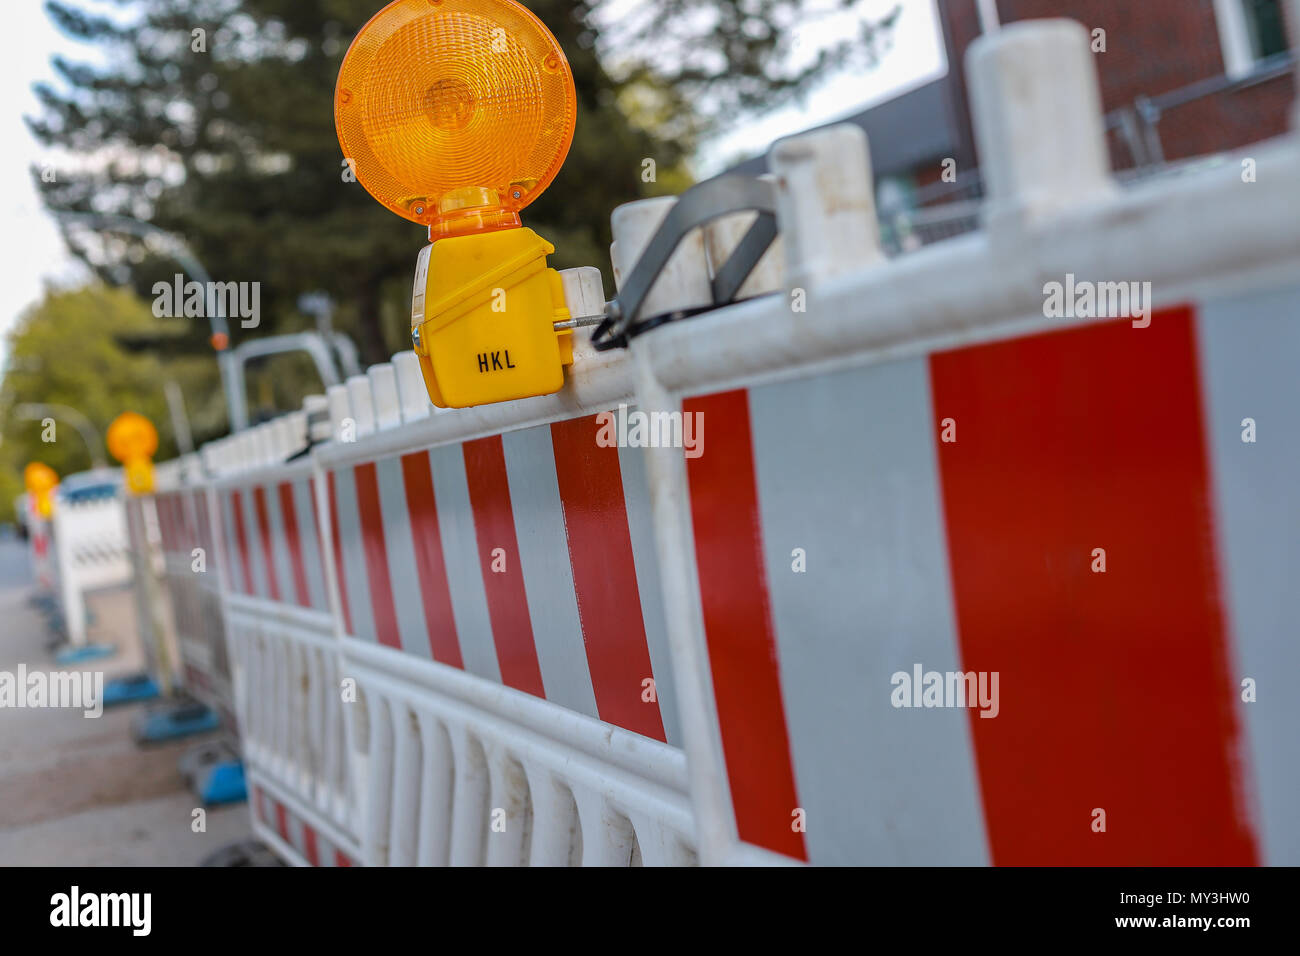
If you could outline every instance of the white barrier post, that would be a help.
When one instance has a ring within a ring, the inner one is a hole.
[[[720,217],[704,227],[705,242],[712,272],[716,273],[726,262],[758,217],[758,213],[749,212]],[[735,298],[741,300],[781,289],[784,281],[784,242],[778,234],[737,291]],[[761,179],[775,183],[776,176],[766,173]]]
[[[1116,188],[1110,175],[1096,66],[1085,27],[1073,20],[1053,19],[1018,22],[973,42],[967,54],[968,86],[986,193],[985,224],[995,236],[1006,227],[1028,227],[1055,216],[1067,208],[1109,198]]]
[[[660,567],[666,627],[671,648],[670,655],[690,776],[690,795],[698,827],[697,838],[701,862],[721,862],[727,845],[735,838],[726,783],[710,769],[720,760],[721,743],[712,729],[713,698],[708,659],[692,636],[698,628],[700,610],[694,586],[695,570],[690,531],[681,508],[685,486],[684,462],[679,448],[655,447],[643,449],[656,528],[655,545]],[[660,279],[652,288],[641,311],[641,318],[712,302],[711,284],[703,240],[696,229],[678,248]],[[675,199],[632,202],[615,210],[611,220],[614,241],[610,247],[616,285],[620,288]],[[650,365],[649,354],[635,339],[630,347],[636,378],[634,393],[639,407],[659,411],[680,411],[680,402],[659,384]],[[594,862],[608,853],[609,846],[592,826],[601,809],[588,798],[578,808],[583,838],[583,863]]]
[[[402,420],[407,423],[420,420],[429,416],[433,407],[429,399],[419,361],[419,357],[414,351],[406,351],[394,355],[392,361]]]
[[[395,369],[392,364],[384,363],[370,367],[366,372],[372,396],[376,427],[380,430],[385,430],[401,424],[402,420]]]
[[[599,268],[588,266],[559,270],[566,304],[572,318],[593,316],[602,314],[605,306],[602,277]]]
[[[638,317],[643,319],[667,312],[710,305],[712,301],[712,288],[701,229],[693,229],[683,238],[646,296]],[[635,266],[658,227],[676,202],[676,197],[657,197],[624,204],[616,208],[610,218],[614,242],[611,246],[611,257],[616,285],[620,288]]]
[[[373,399],[369,378],[365,375],[356,375],[348,378],[345,383],[349,399],[356,432],[355,437],[359,440],[374,433],[375,429],[375,420]]]
[[[866,133],[856,126],[841,124],[777,141],[770,151],[770,164],[776,177],[778,225],[783,242],[786,289],[810,289],[822,281],[884,260],[879,238]]]
[[[330,421],[330,440],[339,441],[343,439],[345,424],[352,421],[355,427],[352,410],[350,391],[347,385],[341,384],[327,387],[327,397]]]
[[[329,407],[328,399],[323,395],[309,395],[304,398],[302,407],[305,423],[305,440],[309,445],[330,440]]]

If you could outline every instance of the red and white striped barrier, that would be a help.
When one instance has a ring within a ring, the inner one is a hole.
[[[1300,833],[1286,797],[1300,784],[1294,699],[1272,679],[1297,663],[1286,582],[1300,571],[1300,514],[1294,501],[1300,349],[1300,196],[1292,186],[1300,170],[1296,135],[1249,151],[1268,176],[1247,184],[1231,160],[1215,172],[1120,193],[1107,176],[1091,66],[1077,26],[1054,23],[1008,27],[971,57],[982,157],[1015,175],[992,177],[986,231],[880,265],[873,236],[854,239],[837,227],[784,229],[787,273],[804,276],[807,314],[792,308],[792,290],[634,341],[645,407],[704,414],[709,442],[703,457],[649,450],[660,549],[682,556],[666,577],[669,624],[705,860],[906,863],[1297,863]],[[1049,318],[1050,298],[1076,282],[1141,281],[1158,308],[1134,319]],[[847,168],[853,132],[830,130],[774,150],[779,183],[815,185]],[[999,678],[993,707],[930,706],[923,692],[930,675]],[[782,187],[787,222],[835,218],[871,193],[840,184],[812,202]],[[1069,115],[1073,134],[1042,140],[1058,114]],[[1045,59],[1065,66],[1027,82]]]
[[[943,351],[864,368],[691,397],[683,406],[709,421],[709,452],[685,465],[698,583],[719,731],[740,840],[813,863],[1224,864],[1296,863],[1300,833],[1292,807],[1300,761],[1293,734],[1300,704],[1276,679],[1298,665],[1285,577],[1297,569],[1300,511],[1294,492],[1300,425],[1289,412],[1300,405],[1300,294],[1297,287],[1155,313],[1149,329],[1116,320]],[[897,708],[890,675],[915,670],[1000,675],[993,707]],[[1267,424],[1267,438],[1242,441],[1244,418]],[[807,832],[791,830],[793,809],[803,809]]]
[[[679,746],[681,733],[676,726],[644,466],[635,450],[596,447],[596,417],[586,416],[331,469],[327,477],[344,630],[347,634],[504,685],[644,736]]]
[[[155,567],[159,569],[168,610],[161,622],[180,658],[173,665],[178,680],[193,696],[216,709],[228,731],[237,727],[224,620],[222,581],[215,563],[219,550],[207,491],[184,482],[181,471],[197,472],[197,461],[186,458],[173,469],[161,469],[157,477],[159,488],[154,495],[138,500],[140,509],[151,507],[157,531]],[[152,550],[146,531],[148,524],[144,518],[131,525],[139,538],[136,548]]]
[[[50,541],[50,522],[39,516],[30,495],[25,494],[18,499],[16,507],[21,506],[27,510],[25,522],[28,534],[29,558],[37,587],[42,591],[52,594],[55,584]]]
[[[598,446],[596,419],[576,396],[433,417],[405,406],[396,391],[360,392],[356,381],[332,395],[336,429],[357,428],[358,441],[324,444],[314,454],[323,476],[325,531],[344,673],[355,676],[364,697],[354,738],[366,789],[362,855],[369,863],[673,863],[694,859],[694,841],[643,464],[635,449]],[[593,361],[585,380],[594,408],[631,388],[625,360]],[[399,362],[395,381],[403,397],[423,386],[413,365]],[[482,427],[511,414],[516,427]]]
[[[836,126],[774,147],[781,250],[748,285],[749,300],[639,337],[625,353],[596,355],[581,346],[563,392],[504,405],[431,413],[413,354],[329,389],[330,438],[306,453],[302,418],[271,423],[205,448],[202,482],[219,561],[235,706],[253,783],[255,828],[292,863],[434,864],[929,863],[1296,864],[1300,831],[1289,805],[1300,781],[1296,702],[1279,680],[1298,665],[1290,582],[1300,575],[1300,511],[1293,495],[1300,435],[1300,135],[1251,148],[1251,182],[1233,162],[1121,191],[1109,177],[1092,63],[1079,25],[1053,21],[1013,25],[982,41],[968,66],[989,196],[983,231],[887,260],[877,242],[867,146],[859,131]],[[647,315],[688,306],[744,224],[727,220],[681,248],[646,304]],[[600,415],[632,411],[697,427],[698,446],[605,447]],[[627,276],[668,203],[623,206],[615,220],[615,277]],[[1076,309],[1075,290],[1120,290],[1132,295],[1122,313]]]
[[[351,767],[334,623],[326,590],[326,568],[317,515],[317,477],[306,459],[239,478],[216,482],[208,494],[221,536],[221,568],[228,586],[225,596],[226,627],[236,676],[234,696],[248,772],[254,787],[277,787],[293,801],[299,820],[314,832],[331,834],[331,843],[354,860],[358,856],[357,831],[361,819]]]
[[[296,865],[327,867],[344,867],[356,865],[356,859],[340,846],[341,841],[334,839],[300,816],[292,808],[292,800],[277,795],[264,784],[252,786],[249,797],[252,812],[262,837],[274,848],[278,855]]]

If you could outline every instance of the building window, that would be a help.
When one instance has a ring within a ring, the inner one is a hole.
[[[1226,72],[1229,77],[1239,77],[1250,73],[1259,61],[1288,49],[1282,0],[1214,0],[1214,4]]]

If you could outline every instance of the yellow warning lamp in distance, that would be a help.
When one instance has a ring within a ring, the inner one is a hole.
[[[35,510],[40,517],[48,520],[53,512],[53,494],[59,483],[59,477],[53,469],[41,462],[33,461],[24,468],[24,481],[25,487],[35,504]]]
[[[563,385],[563,366],[572,362],[572,331],[557,331],[553,324],[569,319],[559,275],[545,263],[555,247],[521,224],[519,213],[551,183],[568,151],[575,127],[576,97],[571,69],[557,41],[536,16],[513,0],[395,0],[377,13],[355,37],[343,60],[335,95],[336,131],[348,165],[368,192],[394,213],[428,226],[430,243],[419,256],[412,302],[411,334],[431,400],[440,407],[463,407],[555,392]]]
[[[128,411],[118,416],[109,426],[106,437],[108,449],[115,459],[123,464],[127,489],[134,494],[147,494],[153,492],[154,482],[152,459],[158,448],[158,434],[153,424],[144,416]]]

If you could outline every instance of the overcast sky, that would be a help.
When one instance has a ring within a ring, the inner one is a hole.
[[[67,254],[53,222],[43,210],[30,174],[31,167],[59,166],[59,157],[43,151],[28,131],[21,117],[38,112],[32,84],[55,79],[50,57],[61,52],[75,61],[93,58],[83,46],[60,35],[49,22],[40,0],[12,0],[5,4],[9,42],[0,63],[1,88],[8,94],[0,100],[0,205],[4,215],[4,254],[0,258],[0,335],[7,331],[22,312],[39,299],[45,283],[71,284],[84,280],[88,273]],[[890,47],[875,71],[832,77],[812,92],[803,106],[784,108],[719,137],[696,158],[697,173],[708,176],[737,154],[762,152],[775,138],[845,116],[942,74],[946,69],[934,0],[864,0],[863,15],[877,17],[899,2],[904,8]],[[832,18],[809,26],[799,36],[799,50],[811,51],[841,35],[847,24]],[[0,363],[7,354],[7,343],[0,337]]]
[[[0,332],[7,331],[20,313],[39,299],[44,281],[72,282],[87,275],[67,254],[54,224],[43,211],[29,168],[58,160],[46,154],[32,136],[21,118],[37,112],[37,102],[31,88],[36,81],[53,81],[54,73],[49,60],[57,51],[76,56],[80,46],[60,35],[47,19],[41,0],[13,0],[5,6],[9,41],[0,64],[1,88],[7,94],[0,99],[0,208],[3,212],[4,248],[0,260]],[[0,340],[0,356],[7,354],[7,343]]]

